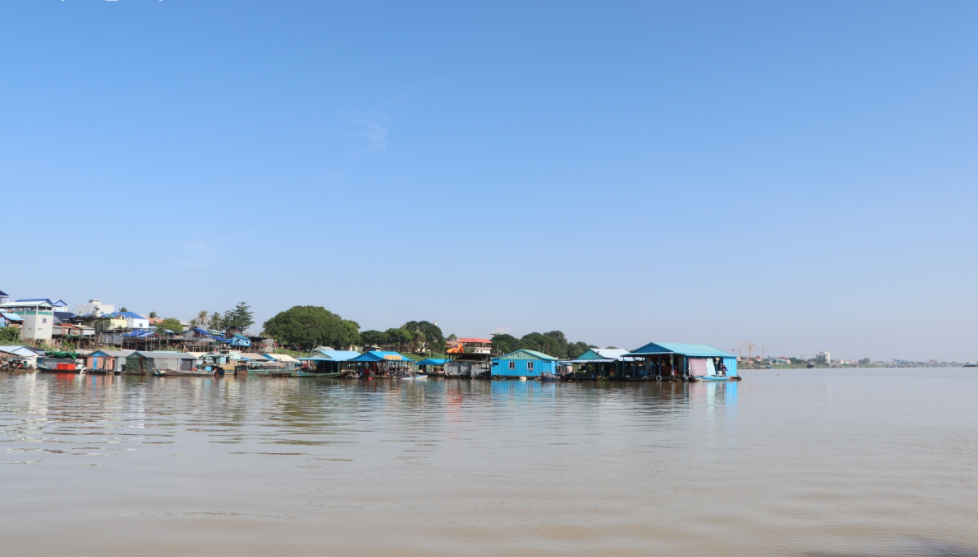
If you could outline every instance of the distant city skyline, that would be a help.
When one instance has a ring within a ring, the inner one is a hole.
[[[437,321],[447,335],[480,336],[562,330],[571,341],[633,349],[652,340],[709,344],[727,352],[750,340],[786,357],[828,350],[834,359],[978,360],[978,297],[974,293],[978,159],[977,3],[816,3],[422,3],[78,2],[0,4],[0,61],[5,73],[0,97],[0,204],[7,218],[7,259],[0,286],[12,299],[58,296],[72,307],[95,297],[117,308],[189,319],[201,310],[224,311],[245,300],[260,323],[295,305],[319,305],[368,329],[386,329],[413,320]]]

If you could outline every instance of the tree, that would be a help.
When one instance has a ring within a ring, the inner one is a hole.
[[[415,333],[420,333],[425,337],[421,344],[416,344],[414,351],[418,352],[426,350],[436,352],[443,352],[445,349],[445,339],[441,330],[437,325],[427,321],[421,321],[419,322],[411,321],[402,326],[402,329]]]
[[[21,330],[16,327],[7,326],[5,327],[0,327],[0,343],[7,345],[19,342],[21,337]]]
[[[192,319],[192,323],[196,322],[194,326],[201,327],[205,326],[207,324],[208,318],[210,314],[207,310],[200,310],[196,318]]]
[[[864,358],[859,360],[859,364],[863,365],[867,365],[871,363],[871,359],[869,358]]]
[[[508,334],[493,334],[492,339],[492,352],[497,355],[503,355],[524,348],[524,347],[521,341],[513,336]]]
[[[167,331],[177,334],[181,334],[183,331],[183,327],[181,323],[177,318],[169,317],[164,319],[155,325],[156,332],[162,336],[165,336]]]
[[[314,306],[295,306],[276,315],[264,323],[264,333],[280,344],[298,347],[305,350],[311,350],[317,346],[326,345],[341,349],[358,344],[360,340],[359,326],[356,322],[345,320],[322,307]]]
[[[208,329],[215,330],[224,330],[224,321],[222,316],[220,312],[213,312],[210,316],[207,325]]]
[[[386,342],[386,336],[384,332],[373,330],[360,332],[360,340],[364,346],[383,346]]]
[[[385,341],[386,345],[397,351],[402,351],[409,345],[414,338],[414,334],[411,332],[401,328],[391,328],[384,332],[386,338]]]
[[[250,326],[254,324],[253,316],[249,306],[243,302],[239,302],[233,310],[225,312],[223,323],[225,329],[229,332],[245,332]]]
[[[119,312],[126,312],[129,310],[125,307],[121,307],[119,310]]]
[[[151,311],[148,317],[151,319],[159,318],[156,312],[155,311]]]
[[[575,359],[586,352],[590,349],[586,342],[578,342],[576,343],[568,343],[566,351],[566,358],[571,359]]]
[[[454,341],[458,339],[457,335],[453,334],[448,335],[447,340],[449,340]]]

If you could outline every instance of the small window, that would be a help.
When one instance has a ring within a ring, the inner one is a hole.
[[[533,367],[534,363],[531,361],[532,362],[527,362],[527,367],[528,371],[533,371]]]
[[[510,370],[515,370],[515,361],[511,361],[507,363]]]

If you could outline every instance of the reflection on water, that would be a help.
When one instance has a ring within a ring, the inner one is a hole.
[[[974,452],[978,444],[970,392],[978,385],[978,374],[965,370],[915,371],[750,373],[742,383],[562,384],[523,382],[284,379],[272,378],[168,378],[41,374],[0,374],[0,538],[10,555],[133,555],[402,554],[803,555],[970,555],[965,548],[978,546]]]

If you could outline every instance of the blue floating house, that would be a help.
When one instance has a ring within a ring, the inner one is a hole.
[[[492,377],[514,378],[527,377],[538,377],[544,373],[556,375],[558,359],[543,353],[526,349],[520,349],[505,355],[492,359],[491,372]]]
[[[729,377],[738,377],[736,356],[708,345],[669,343],[658,343],[649,343],[626,354],[633,360],[625,365],[623,376],[627,378],[646,378],[667,379],[691,376],[691,377],[705,380],[717,380]]]
[[[299,358],[300,361],[306,362],[313,369],[315,373],[323,374],[334,373],[350,369],[354,366],[349,363],[361,355],[358,351],[352,351],[334,350],[320,347],[309,357]]]

